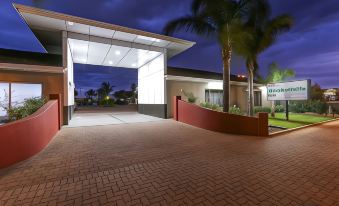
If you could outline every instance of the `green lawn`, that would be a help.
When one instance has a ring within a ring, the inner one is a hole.
[[[318,116],[306,114],[296,114],[290,113],[289,116],[289,121],[286,121],[285,118],[285,113],[276,113],[276,117],[275,118],[269,117],[269,125],[276,126],[278,126],[288,128],[294,128],[315,123],[316,123],[332,119],[334,118],[322,116]]]

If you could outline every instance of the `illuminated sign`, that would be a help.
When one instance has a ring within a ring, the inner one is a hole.
[[[310,89],[311,81],[309,80],[303,80],[299,81],[284,82],[276,83],[271,83],[267,85],[267,97],[268,101],[281,100],[305,100],[309,99],[310,93]]]

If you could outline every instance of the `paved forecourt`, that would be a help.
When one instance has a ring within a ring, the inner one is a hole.
[[[265,138],[230,135],[212,132],[196,128],[170,120],[149,122],[89,127],[64,128],[44,150],[32,158],[0,172],[0,205],[338,205],[339,195],[339,122],[333,122],[272,138]]]

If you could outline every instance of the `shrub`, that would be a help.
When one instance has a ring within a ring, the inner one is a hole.
[[[275,112],[280,113],[284,112],[285,111],[285,107],[282,105],[276,105],[275,108]]]
[[[129,103],[127,100],[123,99],[117,99],[115,103],[115,104],[120,105],[128,105]]]
[[[319,100],[312,100],[314,101],[310,101],[310,108],[311,112],[313,112],[319,114],[323,114],[327,112],[328,106],[326,103],[327,102],[323,102]]]
[[[208,102],[203,102],[205,103],[200,103],[200,106],[206,108],[216,111],[222,112],[220,111],[222,111],[222,107],[218,106],[220,105],[210,103]]]
[[[22,106],[14,106],[12,107],[7,109],[8,120],[11,121],[13,121],[21,119],[26,117],[34,113],[35,112],[45,104],[46,100],[45,98],[36,97],[34,98],[25,99]]]
[[[312,112],[314,113],[323,114],[327,112],[328,106],[326,102],[323,102],[319,100],[310,100],[306,101],[291,101],[289,104],[289,109],[291,112],[298,113]]]
[[[189,103],[195,103],[197,99],[197,96],[196,98],[192,92],[189,92],[183,91],[184,96],[187,97]]]
[[[243,114],[240,108],[235,105],[234,106],[229,108],[229,112],[227,113],[239,115],[243,115]]]
[[[269,107],[265,107],[257,106],[255,107],[254,108],[254,113],[264,112],[269,113],[271,113],[271,108]]]
[[[114,99],[103,99],[99,101],[99,106],[103,106],[112,107],[116,104],[115,103]]]
[[[307,112],[308,109],[309,111],[308,105],[307,107],[306,101],[290,101],[289,104],[289,110],[290,112],[299,113],[303,113]]]

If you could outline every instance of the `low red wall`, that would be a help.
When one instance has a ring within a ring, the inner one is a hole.
[[[60,126],[59,121],[58,100],[50,100],[41,108],[36,112],[30,116],[20,120],[6,124],[0,126],[0,168],[6,167],[18,162],[26,159],[41,151],[50,141],[55,135],[58,131]]]
[[[173,115],[176,120],[190,125],[209,130],[226,133],[239,134],[245,135],[264,136],[268,136],[268,113],[259,113],[257,117],[251,117],[231,114],[227,113],[219,112],[208,109],[183,101],[182,101],[180,97],[174,97],[173,108]]]

